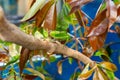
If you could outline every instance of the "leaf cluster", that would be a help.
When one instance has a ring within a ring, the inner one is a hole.
[[[40,38],[56,43],[58,41],[63,44],[66,44],[71,41],[74,42],[71,48],[82,51],[85,56],[91,57],[95,52],[95,56],[98,56],[102,58],[105,62],[101,62],[94,66],[93,68],[89,69],[90,64],[86,65],[81,73],[76,73],[76,74],[75,78],[82,79],[86,79],[90,77],[93,73],[93,80],[110,80],[108,79],[114,80],[115,76],[114,73],[117,69],[115,65],[109,61],[113,61],[111,60],[109,55],[111,54],[110,49],[104,47],[105,45],[104,43],[106,39],[108,32],[113,32],[119,34],[119,27],[116,27],[116,30],[111,30],[112,25],[116,22],[117,19],[120,14],[120,5],[119,7],[120,1],[118,0],[103,0],[101,4],[98,9],[94,19],[92,21],[91,18],[82,9],[85,5],[90,3],[93,0],[61,0],[63,2],[62,8],[58,14],[58,12],[57,8],[60,6],[57,6],[57,2],[60,1],[60,0],[31,0],[28,5],[29,9],[25,16],[24,17],[21,21],[23,22],[27,22],[31,20],[33,21],[29,23],[24,23],[21,28],[24,32],[30,35],[32,35],[39,39]],[[6,62],[6,67],[15,63],[19,60],[20,76],[27,79],[30,77],[34,78],[38,76],[44,80],[47,78],[47,80],[52,78],[50,78],[43,75],[47,73],[44,69],[43,66],[45,66],[46,62],[48,63],[56,61],[56,55],[53,55],[53,53],[48,53],[47,51],[43,50],[34,50],[32,51],[26,48],[11,44],[6,43],[10,47],[7,49],[5,48],[3,44],[2,43],[2,47],[0,43],[0,47],[6,51],[6,53],[12,53],[14,54],[17,53],[21,54],[17,56],[13,56],[12,58],[7,54],[3,54],[3,52],[0,52],[0,62]],[[39,58],[44,58],[42,63],[42,69],[45,71],[38,71],[34,69],[34,63],[32,59],[35,56],[39,56]],[[62,63],[64,60],[57,62],[58,72],[60,74],[62,74]],[[32,76],[31,74],[23,74],[24,67],[27,71],[32,72]],[[32,67],[33,68],[26,68],[26,63],[29,61]],[[72,58],[65,57],[67,58],[64,59],[68,59],[70,64],[72,64]],[[73,30],[74,31],[69,31],[69,26],[72,26]],[[90,21],[92,25],[88,26],[88,24]],[[79,62],[78,60],[78,63],[80,66]],[[13,73],[15,75],[14,70]]]

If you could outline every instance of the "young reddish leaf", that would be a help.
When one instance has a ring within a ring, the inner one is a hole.
[[[88,33],[88,36],[87,37],[93,36],[97,36],[93,34],[96,34],[96,31],[98,36],[99,35],[104,32],[100,32],[100,30],[98,34],[97,30],[99,30],[99,28],[97,28],[100,23],[103,22],[104,18],[105,20],[106,14],[106,10],[103,11],[97,15],[95,19],[93,21],[90,27],[90,29]],[[106,19],[104,23],[107,22],[107,19]],[[103,26],[101,27],[105,27],[107,26]],[[101,28],[100,25],[99,27]],[[101,23],[101,25],[102,25],[102,24]],[[106,25],[106,24],[105,23],[105,25]],[[104,31],[105,31],[105,30],[104,29]]]
[[[113,2],[111,1],[106,1],[111,3],[112,4],[108,6],[110,7],[107,9],[106,9],[99,14],[97,16],[94,20],[91,25],[91,29],[90,29],[88,37],[91,36],[93,36],[100,35],[106,31],[106,29],[110,28],[112,24],[116,21],[117,15],[117,9]],[[107,19],[105,18],[108,17]],[[107,12],[107,16],[106,14]],[[110,8],[110,9],[109,10],[109,8]],[[111,9],[112,9],[112,10],[111,11]]]
[[[34,74],[32,75],[35,75],[36,77],[36,75],[41,78],[43,79],[41,80],[45,80],[45,76],[43,74],[36,70],[31,68],[26,68],[24,69],[30,72]]]
[[[119,5],[117,12],[118,16],[120,16],[120,7]]]
[[[97,69],[99,80],[109,80],[107,76],[101,69],[97,68]]]
[[[57,19],[55,18],[57,18],[56,5],[57,4],[53,4],[51,8],[49,10],[47,15],[46,16],[45,20],[44,27],[49,30],[55,30],[56,26],[56,23]]]
[[[86,29],[86,25],[88,22],[88,20],[85,15],[81,10],[79,10],[75,12],[75,15],[79,23],[79,25],[84,26]]]
[[[62,61],[59,61],[57,64],[58,69],[58,73],[61,74],[62,74]]]
[[[90,27],[90,29],[88,33],[88,37],[87,35],[90,44],[94,50],[95,51],[102,47],[104,44],[104,43],[107,33],[108,24],[106,23],[108,23],[108,19],[105,19],[106,15],[106,10],[103,11],[96,16],[96,17],[93,21]]]
[[[107,28],[108,28],[108,24],[107,23],[109,22],[108,19],[104,19],[99,25],[96,26],[98,27],[93,28],[91,32],[89,33],[87,37],[96,36],[100,35],[106,32]]]
[[[120,23],[120,5],[117,9],[117,17],[118,15],[116,22]]]
[[[25,74],[22,76],[23,80],[34,80],[37,76]]]
[[[9,60],[9,56],[4,52],[0,51],[0,62],[8,62]]]
[[[20,74],[21,74],[25,66],[25,65],[29,58],[30,50],[26,48],[22,48],[20,56],[19,66],[20,70]]]
[[[95,16],[102,12],[102,11],[106,9],[106,2],[104,1],[103,0],[99,6],[99,8],[98,8],[96,13]]]
[[[65,0],[65,2],[70,3],[75,0]]]
[[[5,70],[5,68],[0,66],[0,71]],[[1,79],[0,78],[0,80],[1,80]]]
[[[90,37],[88,39],[90,44],[94,50],[95,51],[102,47],[104,44],[104,43],[107,33],[108,28],[114,23],[109,21],[111,20],[110,19],[114,18],[111,16],[113,18],[107,19],[106,20],[106,15],[107,9],[105,9],[105,10],[98,14],[94,20],[93,21],[90,27],[90,29],[88,33],[88,36],[86,37]]]
[[[100,66],[111,71],[113,71],[113,72],[117,70],[117,69],[116,65],[110,62],[102,62],[101,61]]]
[[[106,0],[107,9],[106,16],[109,20],[109,29],[116,20],[117,16],[117,8],[113,1],[111,0]]]
[[[46,2],[46,0],[36,0],[36,1],[30,9],[26,14],[22,20],[20,21],[26,21],[30,19],[41,9],[42,9]]]
[[[102,47],[104,44],[107,33],[107,30],[104,34],[97,36],[93,36],[88,38],[89,42],[92,47],[94,51],[94,52]]]
[[[49,0],[51,1],[48,1],[42,9],[38,11],[38,12],[35,17],[36,17],[36,26],[40,27],[44,20],[49,10],[55,1],[53,0]]]
[[[78,0],[70,2],[71,10],[70,12],[72,13],[75,12],[80,9],[80,7],[92,1],[93,0]]]
[[[85,27],[85,24],[89,23],[88,22],[88,20],[85,15],[80,9],[81,6],[86,4],[87,3],[93,1],[91,0],[78,0],[76,1],[72,1],[70,4],[71,7],[70,14],[73,13],[75,13],[75,15],[80,25]]]
[[[75,7],[79,6],[79,7],[84,5],[94,0],[73,0],[70,4],[70,5],[72,8]]]

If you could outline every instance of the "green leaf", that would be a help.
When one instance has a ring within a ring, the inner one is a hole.
[[[43,28],[42,29],[41,27],[40,32],[44,37],[45,38],[49,37],[48,36],[48,31]]]
[[[58,20],[57,24],[56,28],[57,26],[56,30],[61,31],[67,31],[68,27],[69,27],[69,23],[68,23],[64,20],[58,17],[58,18],[57,22]]]
[[[70,6],[67,5],[69,4],[64,4],[63,7],[63,11],[62,9],[63,15],[63,16],[66,22],[70,23],[71,22],[71,18],[69,14],[70,12]]]
[[[105,8],[106,10],[106,2],[104,2],[101,6],[99,12],[99,13],[103,11]]]
[[[38,29],[37,27],[34,27],[32,32],[33,36]]]
[[[94,56],[101,56],[102,54],[102,52],[100,51],[96,51],[98,52],[95,52]]]
[[[13,75],[9,75],[5,80],[13,80],[18,79],[16,80],[20,80],[22,79],[18,76]]]
[[[41,9],[42,9],[42,8],[45,4],[46,0],[36,0],[36,1],[31,8],[24,17],[21,21],[25,21],[31,18]]]
[[[50,36],[56,39],[61,40],[67,40],[71,37],[66,33],[68,32],[62,31],[51,31]]]
[[[53,80],[53,78],[51,77],[45,77],[45,80]]]
[[[50,56],[50,62],[55,62],[56,61],[56,57],[54,56]]]
[[[45,76],[41,73],[40,72],[35,70],[31,68],[26,68],[24,69],[30,72],[34,74],[32,75],[35,75],[36,77],[36,75],[43,79],[44,80],[45,80]]]
[[[113,0],[116,5],[119,5],[120,4],[120,0]]]
[[[109,70],[113,72],[117,70],[117,69],[116,65],[110,62],[104,62],[106,61],[99,63],[100,66],[105,69]]]
[[[68,58],[68,61],[71,65],[73,62],[73,58]]]
[[[18,61],[20,56],[18,55],[15,56],[14,55],[8,63],[7,63],[5,67],[9,66],[9,65],[14,63]]]
[[[107,70],[105,70],[107,75],[108,76],[110,80],[115,80],[115,77],[114,72]]]
[[[42,73],[42,74],[49,75],[49,74],[44,68],[44,67],[37,66],[36,69],[38,71]]]
[[[0,40],[0,48],[2,48],[6,46],[8,46],[12,44],[11,42],[8,42]]]
[[[56,30],[61,31],[67,31],[67,29],[68,29],[70,24],[78,24],[76,23],[75,22],[76,18],[75,20],[75,15],[71,14],[73,15],[69,15],[70,9],[70,7],[66,4],[64,4],[62,8],[62,9],[58,15],[57,22]]]
[[[41,39],[39,38],[44,38],[44,36],[38,31],[37,30],[34,34],[35,38]]]
[[[111,60],[109,61],[112,61],[110,57],[109,56],[110,52],[109,54],[108,51],[106,49],[102,48],[100,49],[96,52],[94,56],[98,56],[102,58],[103,60],[107,61]]]
[[[77,79],[80,74],[80,72],[75,72],[75,73],[71,75],[70,80],[77,80]]]
[[[112,50],[110,46],[108,46],[105,48],[106,50],[109,54],[107,55],[111,56],[112,52]]]

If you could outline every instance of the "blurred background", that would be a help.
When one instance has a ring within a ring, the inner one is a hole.
[[[28,9],[27,4],[29,0],[0,0],[0,7],[1,5],[4,10],[6,16],[9,21],[17,25],[21,24],[20,23],[20,19],[24,16],[27,11],[27,7]],[[59,9],[58,10],[61,8],[62,0],[59,0],[57,5],[60,7],[58,7]]]
[[[20,19],[23,17],[26,12],[26,6],[27,0],[0,0],[0,7],[1,5],[4,10],[6,16],[9,21],[17,25],[20,23]]]
[[[6,15],[18,15],[23,16],[25,14],[26,10],[26,6],[27,0],[0,0],[0,6],[2,6],[4,10]]]

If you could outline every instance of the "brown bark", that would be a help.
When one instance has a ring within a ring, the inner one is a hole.
[[[15,25],[11,23],[5,18],[4,13],[1,7],[0,9],[0,38],[1,40],[11,42],[22,46],[31,50],[37,50],[42,49],[47,51],[51,53],[54,52],[56,54],[61,54],[65,55],[69,57],[72,57],[83,62],[84,64],[91,63],[91,67],[92,66],[94,65],[94,61],[91,60],[91,59],[79,52],[61,44],[60,43],[52,42],[42,39],[38,39],[31,35],[29,35],[23,32]]]

